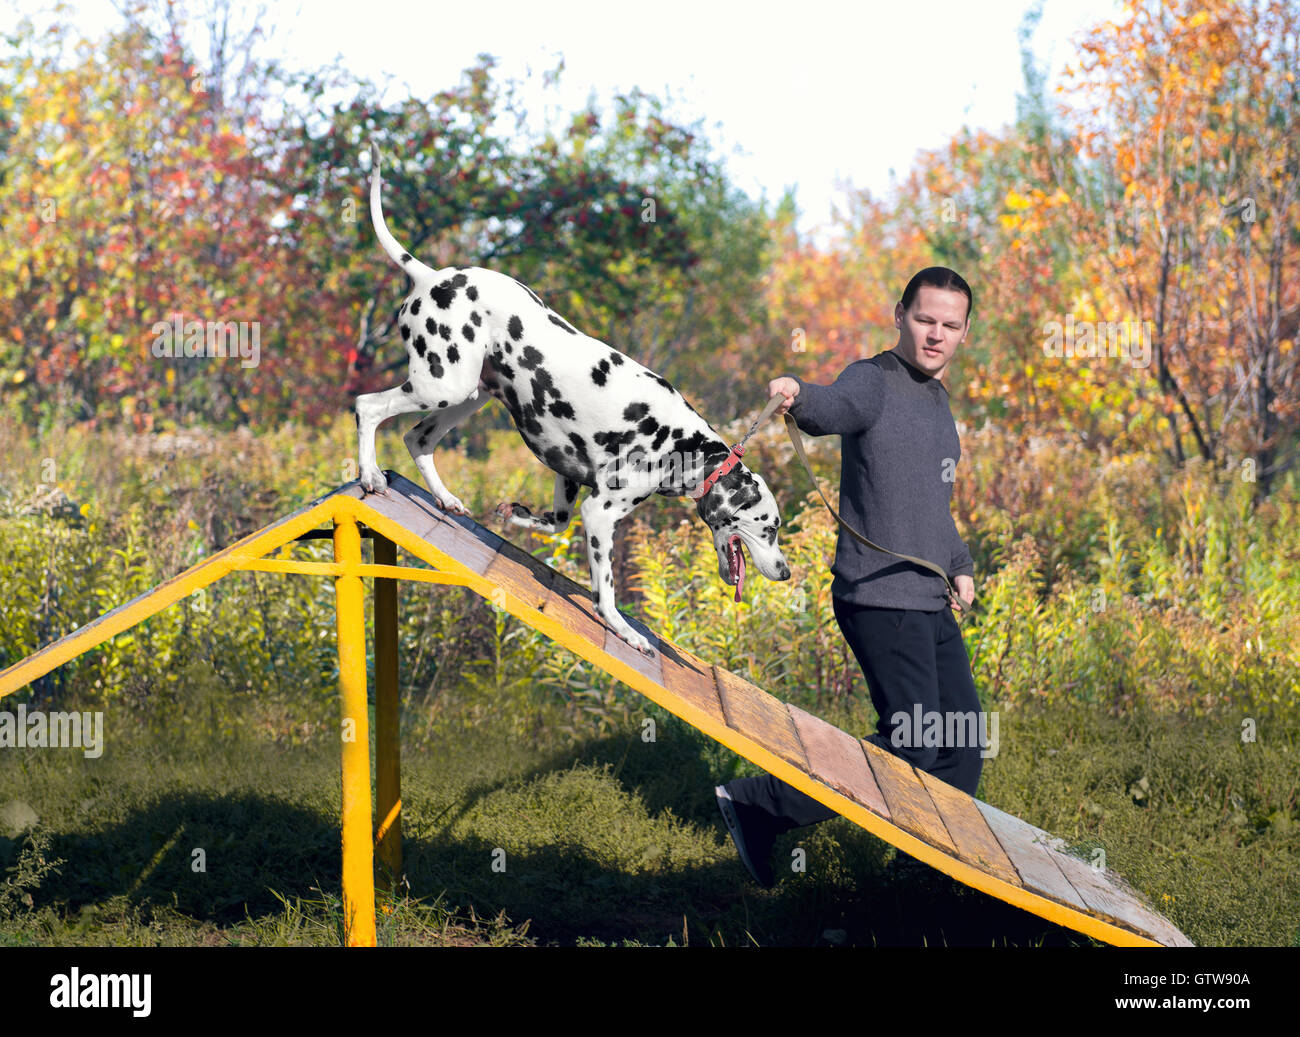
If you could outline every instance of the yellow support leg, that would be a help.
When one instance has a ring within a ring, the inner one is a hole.
[[[352,517],[335,516],[334,560],[344,566],[344,574],[336,577],[336,605],[342,720],[342,890],[346,946],[376,946],[375,922],[369,738],[363,583],[360,575],[348,575],[348,568],[362,564],[359,527]]]
[[[401,827],[397,583],[395,579],[375,578],[374,586],[376,700],[375,704],[376,740],[376,815],[380,822],[376,840],[381,867],[380,885],[387,890],[389,875],[395,881],[400,879],[402,864]],[[375,533],[373,540],[375,565],[396,566],[396,544],[387,538]]]

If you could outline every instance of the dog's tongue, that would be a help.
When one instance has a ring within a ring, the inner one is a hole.
[[[730,575],[736,587],[735,601],[740,602],[745,570],[745,561],[743,552],[741,548],[741,538],[734,533],[728,540],[728,558]]]

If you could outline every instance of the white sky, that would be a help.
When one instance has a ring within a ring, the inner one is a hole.
[[[568,111],[581,107],[593,92],[598,101],[633,86],[674,100],[673,113],[689,122],[701,117],[739,187],[775,201],[786,185],[796,185],[803,230],[824,226],[845,182],[883,196],[894,170],[901,180],[919,150],[942,146],[963,124],[995,130],[1014,118],[1016,93],[1023,87],[1017,29],[1030,0],[921,0],[917,2],[794,0],[746,2],[658,0],[645,5],[554,0],[424,0],[415,4],[388,0],[264,0],[275,33],[266,52],[294,68],[318,68],[338,56],[358,77],[403,84],[420,97],[454,84],[481,51],[499,57],[498,75],[522,78],[530,68],[539,92],[541,73],[565,58],[559,98]],[[1119,0],[1046,0],[1032,49],[1053,83],[1063,64],[1075,56],[1070,37],[1081,27],[1120,16]],[[71,4],[83,33],[93,36],[120,21],[111,0],[80,0]],[[49,5],[29,0],[2,0],[4,7],[33,15]]]

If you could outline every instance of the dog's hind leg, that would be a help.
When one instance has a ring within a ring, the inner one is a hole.
[[[369,492],[383,492],[387,487],[387,482],[377,464],[375,448],[375,437],[377,429],[384,421],[399,414],[428,409],[428,405],[418,400],[409,381],[393,389],[358,396],[355,403],[355,414],[358,431],[359,447],[359,476],[362,487]]]
[[[444,510],[466,515],[470,512],[461,501],[445,487],[433,463],[433,450],[449,431],[462,423],[491,399],[486,393],[480,392],[473,397],[462,402],[431,413],[405,434],[404,441],[428,487]]]
[[[548,534],[557,533],[567,528],[571,520],[575,503],[581,484],[562,475],[557,474],[554,487],[553,508],[534,517],[528,507],[517,502],[497,505],[497,514],[508,518],[513,525]]]

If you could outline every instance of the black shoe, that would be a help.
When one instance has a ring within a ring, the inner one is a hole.
[[[742,862],[756,882],[764,888],[771,888],[776,884],[769,859],[777,836],[765,813],[746,804],[734,801],[725,785],[720,785],[715,787],[718,805]]]

